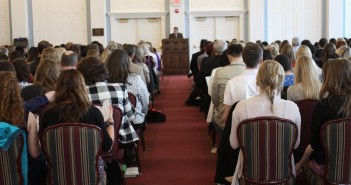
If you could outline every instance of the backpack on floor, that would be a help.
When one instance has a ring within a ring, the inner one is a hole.
[[[166,115],[161,111],[154,108],[150,108],[147,113],[146,118],[146,122],[149,123],[158,123],[165,122],[166,120]]]

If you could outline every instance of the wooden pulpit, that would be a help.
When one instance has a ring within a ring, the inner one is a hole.
[[[188,39],[163,39],[162,42],[162,51],[164,71],[163,71],[165,75],[186,74],[190,73],[189,72],[189,50]]]

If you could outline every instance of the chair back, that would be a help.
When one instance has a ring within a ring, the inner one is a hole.
[[[290,184],[291,180],[293,179],[291,161],[292,153],[297,137],[297,126],[292,121],[275,117],[259,117],[252,119],[248,119],[241,122],[238,127],[238,136],[240,147],[244,156],[243,173],[243,178],[246,184]]]
[[[128,98],[130,102],[133,106],[134,107],[136,107],[137,101],[137,99],[135,95],[129,92],[128,93]]]
[[[119,154],[121,153],[119,152],[122,148],[122,146],[120,142],[119,141],[119,132],[122,122],[123,114],[121,109],[117,107],[113,106],[113,114],[114,126],[114,130],[115,138],[111,148],[110,151],[101,153],[101,156],[105,162],[109,162],[113,160],[117,161],[121,159],[121,156],[122,158],[124,157]]]
[[[327,122],[322,126],[320,135],[322,144],[325,154],[325,170],[324,172],[325,180],[332,184],[351,184],[351,139],[350,135],[351,131],[351,117],[347,118],[343,118]]]
[[[63,123],[57,125],[51,126],[45,129],[42,134],[40,140],[41,138],[42,147],[45,153],[48,165],[48,176],[49,184],[78,184],[95,185],[99,183],[100,179],[98,168],[98,162],[103,141],[102,131],[95,125],[76,123]]]
[[[6,151],[1,150],[0,148],[0,184],[7,185],[23,185],[22,167],[21,165],[23,146],[24,139],[22,134],[19,134],[12,144],[10,148]]]
[[[300,143],[298,149],[297,147],[298,152],[302,153],[303,154],[306,148],[310,143],[311,139],[311,129],[312,119],[314,108],[318,100],[306,99],[307,100],[303,100],[295,102],[299,108],[300,113],[301,117],[301,124]]]

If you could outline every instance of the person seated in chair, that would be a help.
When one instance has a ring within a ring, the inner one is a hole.
[[[295,103],[293,102],[281,99],[280,93],[283,88],[284,74],[284,70],[282,66],[277,62],[273,60],[268,60],[262,63],[257,74],[257,78],[256,82],[260,93],[256,96],[250,98],[239,102],[233,112],[232,121],[232,126],[230,136],[230,143],[233,149],[239,148],[239,142],[237,132],[238,127],[241,122],[246,119],[258,117],[263,116],[272,116],[291,120],[292,122],[296,124],[298,133],[296,142],[294,148],[298,147],[300,142],[300,138],[301,118],[300,114],[299,109]],[[243,171],[243,161],[244,161],[242,152],[240,151],[239,155],[235,174],[236,174],[233,178],[233,183],[238,184],[236,179],[240,178]],[[294,160],[291,160],[293,166],[294,168]],[[292,172],[295,174],[295,170],[293,168]]]

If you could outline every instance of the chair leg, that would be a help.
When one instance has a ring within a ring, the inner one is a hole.
[[[143,151],[144,152],[147,150],[146,147],[144,136],[145,126],[144,124],[141,129],[140,127],[140,134],[141,140]]]
[[[134,144],[134,148],[136,156],[136,160],[138,168],[139,174],[143,173],[142,172],[141,164],[140,160],[139,151],[139,147],[137,146],[139,146],[138,142],[135,142]]]

